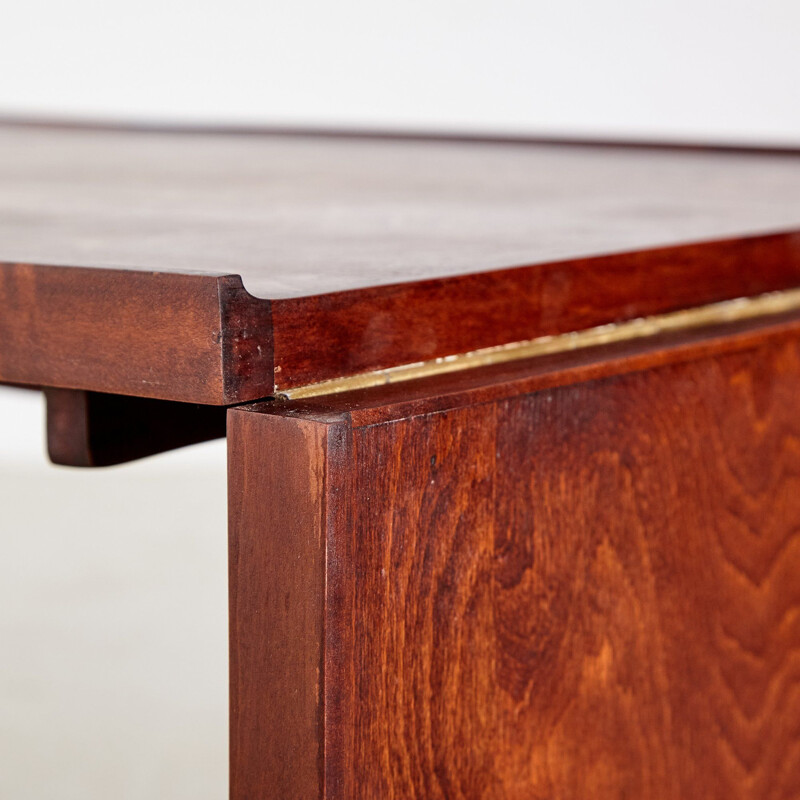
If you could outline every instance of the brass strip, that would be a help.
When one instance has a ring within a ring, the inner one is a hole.
[[[780,314],[800,309],[800,287],[751,297],[744,297],[672,312],[603,325],[569,333],[540,337],[443,357],[376,370],[279,391],[279,395],[291,399],[299,399],[350,391],[423,378],[514,361],[650,337],[660,334],[680,331]]]

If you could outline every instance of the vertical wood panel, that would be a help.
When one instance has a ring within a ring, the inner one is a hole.
[[[231,797],[235,800],[270,797],[303,800],[322,796],[322,641],[324,593],[324,542],[326,425],[303,420],[234,412],[229,414],[230,611]]]
[[[361,490],[355,498],[355,635],[351,644],[353,749],[349,790],[336,797],[435,798],[794,798],[800,793],[800,498],[800,358],[795,344],[630,375],[354,431],[354,467]],[[329,674],[326,679],[348,685],[349,676]]]
[[[239,583],[292,583],[299,546],[325,539],[308,547],[321,566],[296,584],[316,595],[300,604],[314,610],[302,658],[324,662],[322,718],[317,705],[297,762],[322,769],[327,800],[493,798],[567,800],[683,800],[688,797],[755,800],[800,797],[800,346],[796,337],[765,337],[753,347],[615,377],[382,422],[371,412],[369,425],[353,426],[346,414],[333,424],[267,405],[234,411],[240,442],[260,441],[258,454],[240,452],[234,478],[244,485],[244,512],[231,511],[241,541],[234,555]],[[253,704],[237,716],[242,726],[238,758],[288,756],[286,741],[297,734],[294,706],[275,704],[276,670],[251,653],[235,667],[261,673],[241,680]],[[281,641],[292,639],[291,625],[266,588],[251,590],[250,628],[240,626],[233,639],[255,633],[241,648],[262,647],[286,665],[294,662],[258,613],[274,616]],[[291,543],[267,544],[246,530],[278,531],[283,525],[262,526],[274,514],[294,525]],[[257,796],[259,767],[242,797]],[[310,671],[293,673],[297,685],[316,681]],[[324,489],[310,478],[324,461]]]

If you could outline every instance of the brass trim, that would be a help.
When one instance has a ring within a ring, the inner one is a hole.
[[[278,395],[290,399],[301,399],[350,391],[423,378],[530,358],[567,352],[708,326],[764,317],[800,310],[800,287],[751,297],[744,297],[652,316],[637,318],[628,321],[603,325],[577,331],[514,342],[463,353],[356,374],[280,391]]]

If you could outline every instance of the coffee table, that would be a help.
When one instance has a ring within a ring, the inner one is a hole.
[[[229,462],[231,798],[786,798],[800,795],[800,195],[800,152],[315,132],[134,129],[5,122],[0,134],[0,382],[45,390],[50,456],[58,463],[89,467],[118,463],[227,434]]]

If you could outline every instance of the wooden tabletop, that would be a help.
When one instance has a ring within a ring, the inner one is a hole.
[[[125,130],[4,125],[0,135],[0,381],[84,389],[213,404],[235,403],[326,380],[741,297],[800,286],[800,171],[800,154],[384,137]]]

